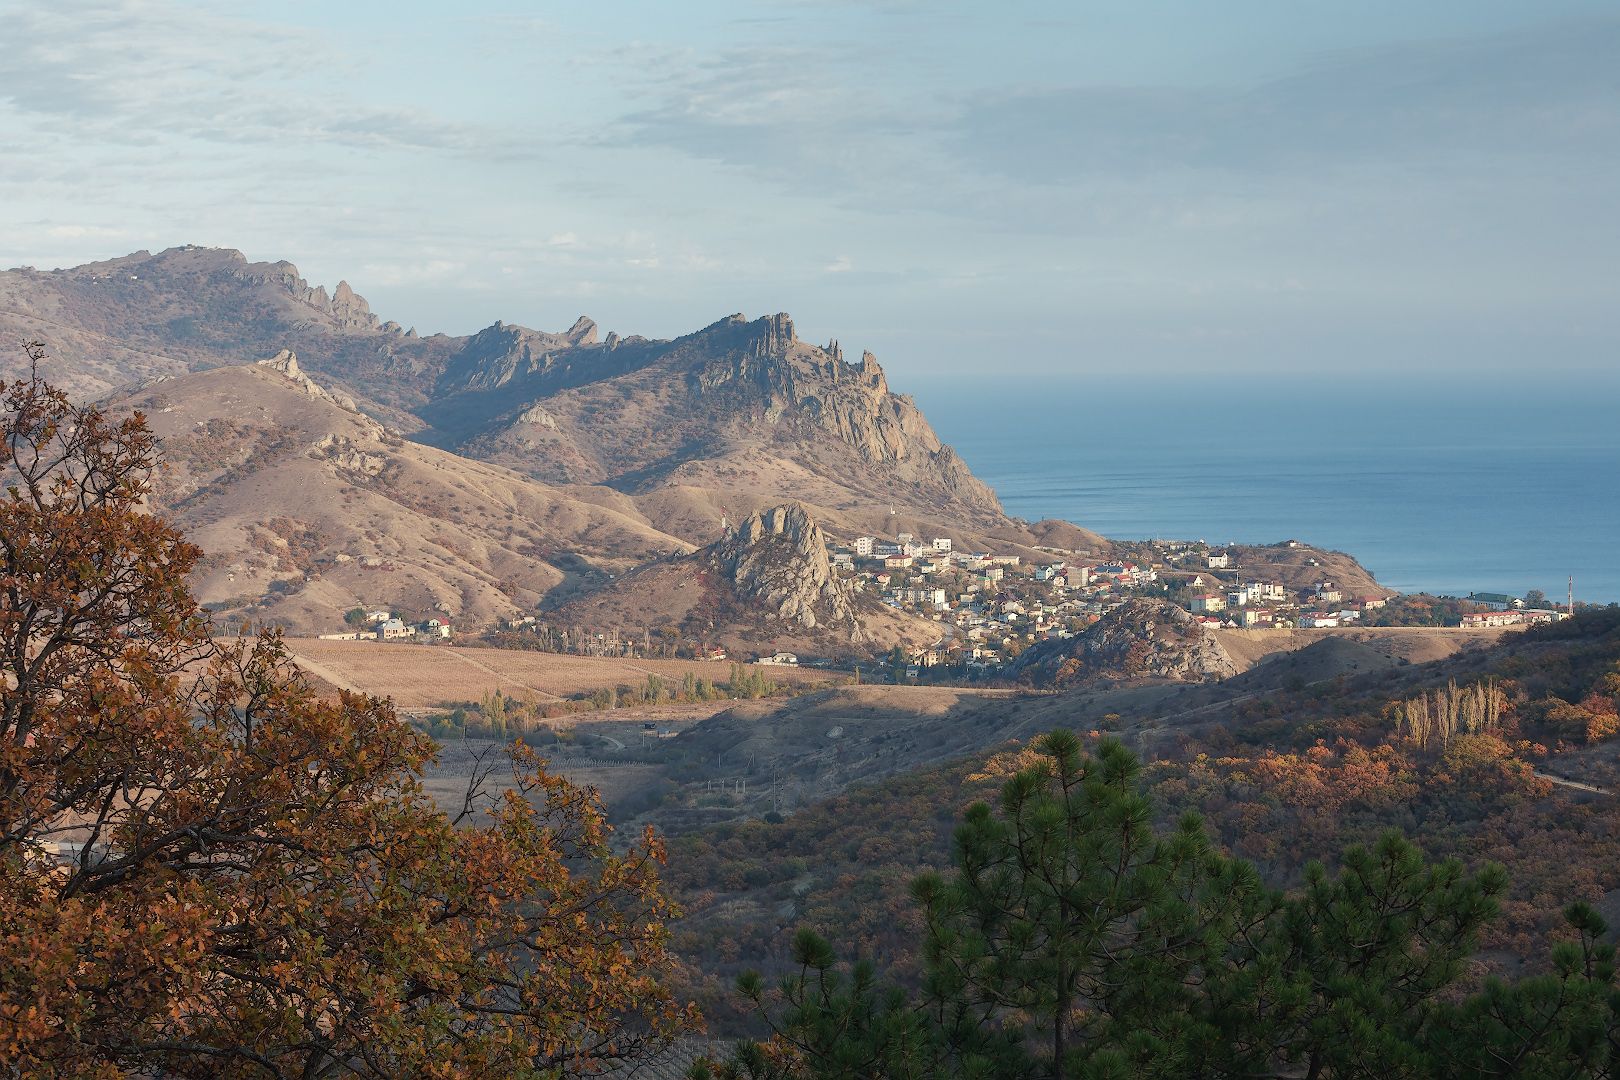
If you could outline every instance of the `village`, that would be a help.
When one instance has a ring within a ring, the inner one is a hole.
[[[943,633],[936,645],[912,653],[910,675],[932,667],[961,668],[970,673],[992,673],[1038,641],[1072,637],[1132,596],[1158,596],[1179,603],[1203,626],[1226,629],[1325,628],[1355,626],[1389,603],[1384,594],[1350,595],[1325,577],[1302,589],[1246,574],[1237,550],[1193,541],[1156,540],[1143,543],[1137,560],[1102,561],[1068,556],[1027,565],[1020,555],[957,551],[951,538],[919,538],[903,532],[891,540],[866,535],[831,547],[830,558],[857,589],[879,595],[884,603],[941,621]],[[1472,594],[1467,600],[1488,610],[1462,614],[1460,626],[1477,628],[1523,625],[1566,617],[1562,611],[1526,608],[1523,601],[1499,593]],[[1280,546],[1299,548],[1298,541],[1285,541]]]
[[[950,538],[921,539],[901,532],[893,541],[864,535],[830,550],[832,562],[848,574],[856,589],[877,594],[886,604],[935,618],[945,626],[939,643],[914,655],[916,667],[959,666],[971,672],[989,672],[1016,658],[1027,647],[1042,640],[1071,637],[1132,596],[1164,596],[1185,607],[1201,625],[1224,628],[1329,627],[1353,624],[1387,602],[1382,595],[1347,597],[1332,581],[1322,580],[1305,590],[1290,589],[1278,580],[1248,580],[1233,553],[1195,542],[1150,541],[1135,558],[1110,561],[1068,557],[1028,564],[1020,555],[958,551]]]
[[[1359,626],[1390,603],[1384,593],[1351,595],[1327,577],[1300,588],[1245,569],[1241,549],[1196,541],[1154,540],[1128,546],[1131,557],[1104,560],[1053,550],[1050,559],[1028,560],[1020,554],[959,550],[951,537],[921,537],[902,532],[891,539],[868,535],[829,541],[828,560],[854,592],[939,624],[938,640],[906,652],[905,674],[914,679],[962,674],[972,678],[992,678],[1034,643],[1072,637],[1133,596],[1165,598],[1186,609],[1198,624],[1220,630],[1317,629]],[[503,620],[494,633],[521,634],[528,647],[598,656],[681,656],[718,661],[737,658],[764,665],[836,664],[840,658],[804,657],[768,646],[737,657],[718,645],[688,641],[677,644],[644,628],[639,636],[615,630],[559,631],[532,613]],[[344,615],[350,630],[321,636],[329,640],[371,640],[423,644],[451,641],[457,631],[449,614],[409,622],[390,609],[357,607]],[[1564,618],[1564,611],[1526,607],[1524,600],[1497,593],[1474,593],[1465,599],[1462,628],[1510,627]],[[1290,540],[1276,546],[1296,548],[1300,543]]]
[[[320,640],[373,640],[402,643],[448,641],[454,637],[455,627],[447,613],[444,618],[432,617],[416,621],[407,621],[390,609],[357,607],[346,613],[343,619],[352,629],[347,631],[319,635]]]

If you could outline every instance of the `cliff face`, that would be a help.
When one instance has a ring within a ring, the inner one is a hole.
[[[845,634],[850,644],[863,644],[869,639],[856,615],[852,593],[834,574],[827,555],[825,536],[800,505],[790,504],[754,514],[699,556],[730,581],[739,600],[769,612],[772,617],[805,630],[821,629]]]
[[[490,391],[517,383],[531,388],[553,381],[557,374],[574,371],[579,355],[575,352],[597,344],[597,325],[582,315],[568,330],[561,333],[549,333],[498,322],[472,336],[450,360],[435,386],[435,395],[441,397],[468,391]]]
[[[665,487],[748,490],[747,510],[772,503],[787,491],[824,507],[895,504],[961,515],[979,525],[1006,523],[997,499],[940,440],[911,399],[892,393],[882,368],[869,352],[852,364],[835,341],[821,348],[798,339],[787,314],[754,319],[732,316],[669,343],[616,338],[567,346],[560,337],[496,326],[483,332],[452,362],[440,384],[445,395],[423,413],[444,443],[553,482],[604,483],[640,496]]]
[[[1119,681],[1151,679],[1196,682],[1222,679],[1238,673],[1239,668],[1216,638],[1183,609],[1165,600],[1139,598],[1126,601],[1073,639],[1045,641],[1025,651],[1013,669],[1015,674],[1027,674],[1036,684],[1064,687],[1102,681]]]
[[[854,449],[863,461],[875,464],[920,463],[950,465],[956,458],[940,459],[943,445],[910,399],[891,393],[884,372],[871,352],[864,352],[858,363],[847,363],[837,341],[823,348],[797,340],[790,316],[779,314],[750,322],[738,314],[683,340],[677,360],[686,366],[686,378],[697,395],[750,409],[768,424],[782,425],[799,437],[824,434]]]

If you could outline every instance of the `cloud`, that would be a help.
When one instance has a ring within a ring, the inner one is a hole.
[[[859,201],[881,193],[898,195],[945,164],[941,159],[924,162],[937,138],[948,131],[939,121],[949,118],[923,95],[904,89],[896,73],[886,72],[882,53],[856,48],[837,50],[754,44],[707,53],[690,50],[664,52],[654,64],[639,60],[636,68],[660,73],[637,84],[636,93],[650,103],[609,123],[595,142],[606,147],[668,150],[745,171],[793,191]]]
[[[360,149],[396,149],[522,155],[533,148],[530,139],[483,125],[452,120],[427,109],[322,94],[325,73],[354,70],[357,60],[315,33],[245,19],[208,6],[193,7],[170,0],[70,0],[51,4],[11,4],[0,8],[10,41],[27,43],[0,52],[0,102],[9,107],[12,123],[32,122],[37,129],[113,145],[137,146],[185,138],[221,143],[324,144]]]
[[[89,225],[56,225],[46,228],[46,235],[55,239],[83,239],[87,238],[110,239],[125,237],[129,234],[124,229]]]
[[[1481,38],[1408,43],[1321,58],[1303,71],[1249,87],[1175,88],[1059,87],[1004,91],[967,103],[954,124],[954,147],[964,162],[981,171],[1041,184],[1136,176],[1176,169],[1219,170],[1260,175],[1348,167],[1449,165],[1497,167],[1556,154],[1616,161],[1620,130],[1620,20],[1591,20]]]
[[[467,264],[460,260],[444,258],[416,261],[394,260],[366,264],[362,269],[362,279],[368,283],[383,286],[435,284],[450,282],[465,284]]]
[[[823,267],[823,272],[828,273],[844,273],[853,270],[853,263],[849,256],[845,255],[839,255],[830,263]]]
[[[1358,184],[1397,195],[1413,173],[1503,180],[1505,173],[1543,170],[1550,159],[1571,160],[1612,172],[1620,161],[1620,18],[1555,22],[1491,36],[1411,42],[1326,55],[1252,83],[1208,86],[1066,84],[982,85],[934,97],[903,57],[875,58],[859,48],[841,51],[765,45],[663,53],[637,87],[649,104],[624,114],[601,137],[607,145],[669,151],[710,162],[783,191],[873,213],[935,214],[1009,228],[1110,230],[1125,222],[1192,231],[1242,229],[1288,219],[1323,197],[1354,196]]]

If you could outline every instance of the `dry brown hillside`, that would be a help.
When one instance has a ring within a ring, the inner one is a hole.
[[[366,408],[405,430],[419,426],[407,411],[422,403],[448,356],[462,340],[439,335],[427,338],[373,315],[366,301],[342,281],[332,290],[306,282],[291,262],[250,262],[238,251],[187,245],[152,254],[146,251],[73,268],[41,272],[28,268],[0,271],[0,336],[9,341],[33,339],[47,343],[53,358],[46,376],[79,397],[95,397],[162,376],[254,360],[290,347],[325,383],[355,396]],[[15,377],[23,360],[20,352],[0,352],[0,376]]]
[[[511,471],[410,442],[325,395],[283,357],[282,364],[223,368],[166,380],[118,400],[113,408],[142,410],[160,439],[166,462],[155,501],[208,553],[194,586],[202,600],[214,608],[313,632],[341,630],[343,612],[357,605],[390,607],[421,616],[444,613],[480,624],[533,607],[546,592],[621,571],[683,545],[628,513],[582,501]]]
[[[804,501],[835,534],[902,529],[954,538],[974,546],[1051,544],[1004,516],[995,497],[941,441],[909,398],[890,391],[883,371],[869,353],[850,363],[836,341],[820,347],[798,339],[786,314],[750,320],[738,314],[673,341],[603,333],[583,315],[564,332],[545,332],[501,322],[468,337],[421,336],[371,312],[366,300],[342,281],[332,290],[307,282],[290,262],[250,262],[240,251],[186,246],[45,272],[24,268],[0,272],[0,334],[44,341],[54,355],[46,376],[81,398],[122,392],[160,377],[253,361],[289,348],[320,383],[417,441],[510,466],[554,485],[580,485],[587,501],[604,503],[603,483],[635,501],[615,505],[695,544],[717,539],[723,515],[735,520],[791,497]],[[1103,549],[1101,539],[1064,530],[1056,547]],[[0,375],[16,375],[21,354],[0,356]]]

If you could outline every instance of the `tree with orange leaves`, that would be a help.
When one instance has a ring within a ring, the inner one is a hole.
[[[298,675],[276,635],[217,644],[185,581],[201,552],[142,505],[159,451],[140,414],[122,419],[73,403],[36,374],[43,349],[29,345],[34,375],[4,388],[0,411],[0,1065],[9,1076],[375,1077],[576,1076],[645,1055],[697,1020],[667,989],[666,921],[676,913],[658,883],[663,850],[653,835],[616,853],[596,797],[550,774],[522,748],[478,768],[456,813],[435,807],[419,783],[434,747],[397,719],[388,701],[343,692],[335,702],[319,699]]]

